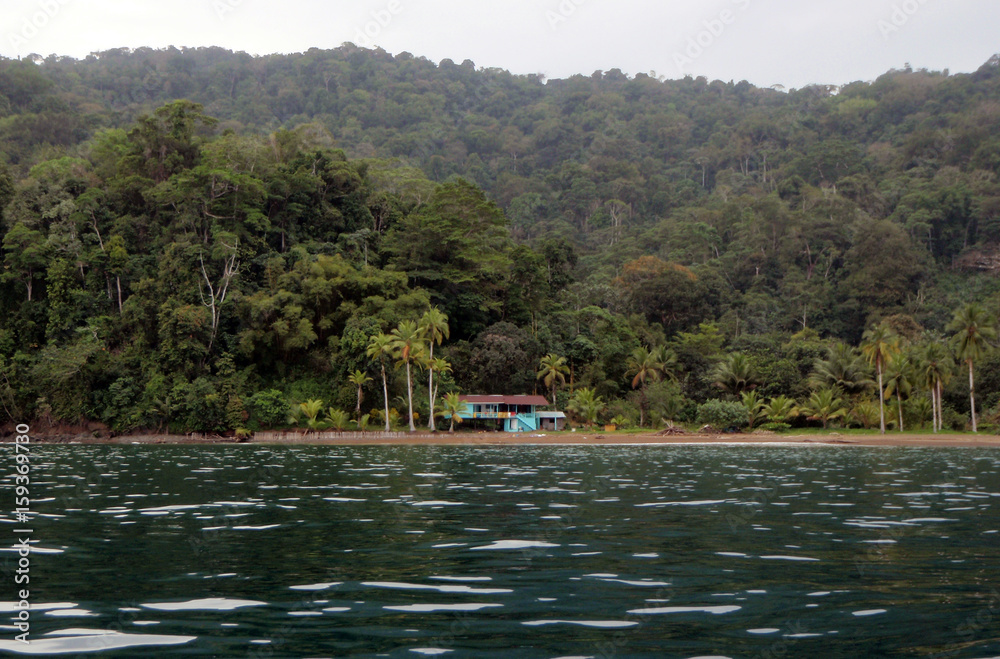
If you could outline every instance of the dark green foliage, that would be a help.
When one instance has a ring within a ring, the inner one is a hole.
[[[711,426],[717,430],[728,432],[738,430],[747,426],[747,415],[745,407],[740,403],[717,400],[711,400],[698,407],[697,416],[698,423]]]
[[[257,57],[217,49],[113,50],[82,61],[52,57],[41,65],[0,58],[0,222],[3,252],[0,295],[0,414],[69,423],[100,419],[118,433],[142,428],[213,432],[285,424],[288,404],[315,399],[348,411],[357,403],[346,375],[362,369],[377,382],[365,390],[365,407],[382,408],[381,371],[364,353],[372,336],[419,318],[433,304],[447,314],[452,335],[439,349],[454,371],[441,381],[466,393],[534,393],[539,358],[550,353],[564,358],[570,370],[560,404],[583,387],[605,400],[616,417],[641,409],[652,423],[695,420],[700,402],[746,392],[806,400],[816,387],[838,386],[850,403],[876,393],[871,370],[853,350],[865,328],[884,320],[913,344],[944,330],[956,305],[975,300],[995,311],[1000,269],[1000,118],[995,109],[1000,79],[989,66],[972,76],[904,70],[839,90],[816,87],[786,93],[701,79],[665,81],[613,72],[550,81],[347,46],[335,50]],[[633,391],[628,359],[639,348],[673,350],[673,377]],[[977,365],[981,406],[990,411],[1000,405],[995,356]],[[959,415],[969,410],[968,389],[954,376],[944,389],[945,403]],[[405,377],[387,365],[390,405],[404,409]],[[426,415],[426,374],[416,367],[414,406]]]

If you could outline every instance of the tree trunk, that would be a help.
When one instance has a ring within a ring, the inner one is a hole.
[[[884,401],[884,395],[882,371],[880,362],[878,365],[878,379],[880,399],[880,431],[883,436],[886,432],[885,418]]]
[[[118,298],[118,302],[120,315],[122,315],[122,306],[123,308],[122,299],[122,293],[121,289],[120,276],[116,276],[117,290]]]
[[[645,383],[644,383],[641,391],[640,410],[640,428],[644,427],[644,413],[647,402],[646,398]]]
[[[900,393],[897,387],[897,397],[899,420],[899,429],[901,433],[904,432],[904,423],[903,416],[902,401]]]
[[[407,376],[408,402],[408,406],[409,428],[410,432],[415,432],[416,430],[413,417],[412,394],[412,384],[410,364],[408,360],[406,364]]]
[[[969,369],[970,399],[972,426],[973,434],[978,432],[977,428],[976,411],[975,405],[974,384],[973,362],[970,358],[968,361]]]
[[[944,430],[944,407],[941,403],[941,381],[939,380],[934,383],[934,394],[935,402],[937,406],[938,424],[934,431],[936,433]]]
[[[382,374],[384,393],[385,417],[385,428],[386,432],[390,432],[391,428],[389,416],[389,411],[387,387],[387,381],[384,363],[382,366]]]
[[[433,346],[434,342],[433,337],[431,337],[429,353],[429,378],[428,392],[429,398],[429,416],[428,427],[431,432],[436,431],[434,415],[434,409],[435,395],[433,379]]]

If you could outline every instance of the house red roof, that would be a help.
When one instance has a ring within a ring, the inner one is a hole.
[[[497,404],[535,406],[545,406],[549,405],[548,400],[542,396],[513,396],[491,395],[461,395],[460,400],[473,404]]]

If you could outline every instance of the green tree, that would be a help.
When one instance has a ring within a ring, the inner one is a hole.
[[[432,432],[436,430],[435,425],[435,398],[437,389],[434,383],[435,361],[433,355],[435,343],[440,345],[444,339],[449,338],[450,334],[447,316],[435,307],[427,311],[420,320],[419,329],[428,342],[429,350],[427,365],[428,377],[429,415],[428,427]]]
[[[665,376],[673,378],[672,366],[676,364],[676,357],[672,351],[659,348],[647,349],[644,345],[634,350],[629,358],[627,374],[632,375],[631,385],[633,389],[640,388],[640,427],[644,425],[646,408],[648,408],[647,385],[652,382],[656,382]]]
[[[829,421],[845,416],[848,411],[838,389],[832,388],[824,388],[812,393],[809,398],[799,409],[799,413],[812,420],[822,421],[824,429],[828,427]]]
[[[319,414],[323,411],[324,403],[321,399],[309,399],[308,401],[299,404],[299,410],[306,416],[308,428],[314,432],[318,430],[322,427],[322,422],[318,418]]]
[[[40,231],[29,228],[18,222],[6,234],[3,239],[3,248],[6,253],[4,259],[10,273],[25,285],[27,294],[27,300],[32,301],[34,283],[39,274],[45,271],[47,261],[44,254],[45,238]],[[4,273],[6,277],[11,275]]]
[[[986,354],[991,347],[990,342],[995,341],[998,332],[984,309],[978,304],[973,303],[965,306],[957,311],[948,327],[949,331],[956,332],[952,338],[952,345],[959,358],[967,364],[969,371],[969,387],[972,429],[974,433],[978,432],[975,401],[974,362]]]
[[[739,396],[744,392],[755,387],[759,384],[756,372],[749,356],[742,353],[734,353],[716,367],[712,375],[715,385],[730,395]]]
[[[545,386],[551,389],[551,405],[556,409],[556,390],[557,384],[565,385],[566,381],[566,377],[570,372],[566,358],[557,355],[553,353],[549,354],[541,358],[537,374],[537,378],[542,380]]]
[[[596,424],[599,416],[604,409],[605,405],[603,398],[597,395],[594,389],[590,388],[580,388],[574,395],[569,402],[568,409],[572,412],[579,415],[591,428]]]
[[[412,389],[411,364],[415,362],[423,349],[423,335],[415,321],[402,321],[391,335],[391,345],[397,360],[405,366],[407,382],[408,419],[410,432],[416,432],[413,412]]]
[[[363,388],[365,384],[373,381],[363,370],[357,370],[349,375],[348,379],[350,383],[356,386],[357,393],[356,400],[356,417],[359,423],[361,418],[361,406],[363,398]]]
[[[905,354],[896,358],[886,366],[886,383],[885,396],[891,396],[896,395],[899,427],[900,432],[904,432],[903,399],[904,395],[908,397],[912,391],[915,368],[914,364],[910,357]]]
[[[383,333],[379,333],[371,338],[367,348],[366,355],[380,366],[383,384],[384,404],[384,410],[385,432],[391,432],[386,367],[385,365],[387,360],[392,358],[393,352],[393,338]]]
[[[812,372],[808,379],[809,386],[816,388],[837,388],[849,395],[859,395],[867,391],[872,385],[872,381],[867,372],[863,360],[851,347],[840,342],[829,348],[827,358],[815,361]]]
[[[869,364],[874,365],[877,372],[879,397],[880,427],[881,434],[885,434],[886,430],[885,419],[885,389],[883,383],[883,372],[887,365],[891,363],[900,352],[899,337],[886,324],[882,323],[867,330],[864,335],[861,349],[862,353],[867,359]]]
[[[765,408],[766,403],[757,391],[744,391],[741,395],[741,402],[746,412],[747,428],[752,430],[761,419],[766,418]]]
[[[772,398],[762,409],[762,411],[769,422],[779,424],[786,423],[797,415],[796,405],[794,400],[783,395]]]
[[[444,416],[450,419],[450,425],[449,432],[454,432],[456,422],[461,422],[461,417],[458,415],[465,409],[465,404],[462,400],[459,392],[453,392],[445,395],[443,399],[443,412]]]
[[[955,364],[946,346],[933,340],[925,346],[920,358],[921,369],[924,382],[931,394],[933,426],[935,434],[943,428],[943,405],[942,401],[944,386],[948,384],[954,372]]]
[[[341,432],[347,428],[350,422],[349,414],[343,410],[331,407],[328,410],[324,420],[326,424],[337,432]],[[360,427],[360,418],[358,421]]]

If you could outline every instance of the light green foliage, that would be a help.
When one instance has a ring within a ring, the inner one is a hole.
[[[456,423],[461,423],[460,413],[465,407],[464,401],[462,401],[458,392],[452,392],[445,395],[443,399],[443,413],[444,417],[449,419],[450,423],[449,432],[454,432]]]
[[[333,408],[329,408],[323,421],[333,430],[340,432],[346,429],[349,425],[351,423],[350,416],[346,411]]]
[[[807,401],[799,407],[799,414],[815,421],[821,421],[824,428],[828,427],[830,421],[843,417],[847,414],[847,409],[839,390],[835,388],[824,388],[813,392]]]
[[[729,401],[712,400],[698,406],[697,419],[699,424],[708,425],[718,430],[725,432],[739,430],[747,426],[747,411],[743,404]]]
[[[572,397],[568,406],[568,410],[579,416],[582,420],[590,426],[594,426],[598,421],[598,419],[605,406],[604,400],[591,388],[584,388],[577,391]]]
[[[274,389],[270,389],[254,394],[249,401],[251,411],[251,418],[262,428],[272,428],[286,422],[290,411],[290,407],[287,400],[281,391]]]

